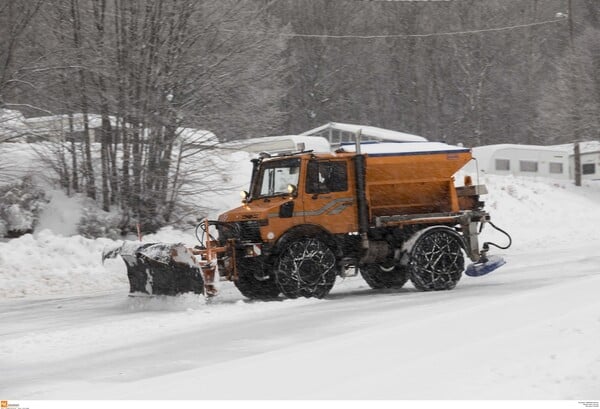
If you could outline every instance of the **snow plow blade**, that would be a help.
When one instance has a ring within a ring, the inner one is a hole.
[[[507,263],[502,257],[496,256],[490,256],[485,258],[485,260],[481,260],[478,262],[470,264],[467,268],[465,272],[466,275],[472,277],[477,277],[485,275],[495,270],[505,264]]]
[[[103,253],[103,260],[121,255],[127,267],[127,271],[130,287],[130,294],[169,295],[169,296],[192,292],[198,294],[204,294],[204,280],[202,272],[190,250],[182,244],[154,243],[125,242],[121,247]]]

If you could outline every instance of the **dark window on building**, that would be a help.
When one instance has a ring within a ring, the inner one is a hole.
[[[538,162],[534,161],[520,161],[519,163],[520,171],[523,172],[537,172],[538,170]]]
[[[307,170],[307,184],[306,189],[307,193],[325,193],[346,191],[348,188],[346,162],[338,161],[310,161]]]
[[[582,174],[586,175],[595,174],[596,172],[596,165],[593,163],[589,163],[587,164],[583,164],[582,167]]]
[[[562,163],[550,162],[549,167],[549,172],[552,174],[562,174],[563,172],[563,165]]]
[[[510,169],[510,161],[507,159],[496,159],[495,162],[495,166],[496,170],[505,171],[509,171]]]

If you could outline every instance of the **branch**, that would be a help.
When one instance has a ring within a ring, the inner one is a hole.
[[[40,111],[46,113],[50,115],[54,115],[54,113],[43,108],[38,107],[30,104],[19,103],[15,103],[5,102],[4,104],[5,106],[16,107],[23,107],[32,109]]]

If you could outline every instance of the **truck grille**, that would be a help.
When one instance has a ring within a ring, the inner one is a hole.
[[[239,237],[241,241],[256,242],[261,242],[261,237],[260,233],[259,224],[257,221],[245,221],[240,223],[240,228]]]
[[[229,239],[237,239],[243,242],[252,242],[254,243],[261,242],[261,239],[258,221],[241,221],[243,222],[228,223],[225,225],[218,225],[219,239],[222,243]]]

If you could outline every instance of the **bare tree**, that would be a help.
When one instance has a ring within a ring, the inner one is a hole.
[[[284,119],[279,105],[285,90],[283,82],[285,40],[250,36],[238,29],[242,25],[251,32],[261,30],[273,20],[262,12],[265,8],[250,1],[171,2],[132,0],[55,0],[55,7],[50,9],[52,32],[57,40],[55,53],[47,57],[46,64],[55,66],[59,57],[69,69],[49,71],[36,79],[42,83],[57,83],[64,99],[59,106],[68,115],[70,126],[63,141],[56,148],[58,172],[63,185],[77,191],[82,180],[87,195],[94,198],[99,179],[99,201],[105,211],[117,203],[124,215],[122,228],[139,221],[144,229],[152,230],[171,218],[177,194],[174,190],[182,180],[174,163],[180,130],[184,128],[213,129],[230,138],[248,137],[262,130],[279,128]],[[72,124],[75,115],[82,115],[81,132]],[[92,132],[92,123],[98,113],[100,121]],[[98,166],[94,166],[95,152],[99,154]]]
[[[574,134],[576,139],[591,140],[600,139],[600,79],[597,74],[600,70],[600,61],[598,57],[600,53],[600,30],[590,27],[586,32],[575,38],[572,52],[566,52],[563,58],[557,64],[556,76],[549,81],[543,86],[541,99],[538,105],[538,117],[536,123],[537,132],[545,137],[546,143],[562,143],[571,142]]]
[[[267,129],[266,125],[275,126],[280,115],[278,108],[281,73],[284,67],[279,58],[285,42],[251,37],[237,30],[241,23],[248,30],[257,30],[264,24],[259,10],[250,3],[232,1],[227,7],[217,1],[200,3],[174,2],[166,5],[161,2],[123,2],[115,1],[117,65],[118,72],[117,109],[123,110],[124,126],[120,131],[123,142],[123,160],[122,185],[133,187],[128,191],[122,191],[131,218],[138,220],[168,220],[172,217],[173,181],[179,178],[172,174],[174,151],[180,128],[215,129],[226,136],[247,137],[252,129]],[[231,131],[237,127],[245,130],[244,135]]]
[[[6,94],[16,87],[24,83],[19,77],[18,72],[22,61],[17,61],[17,54],[21,46],[24,33],[30,28],[30,24],[42,5],[43,1],[12,0],[0,3],[0,109],[7,103]]]

